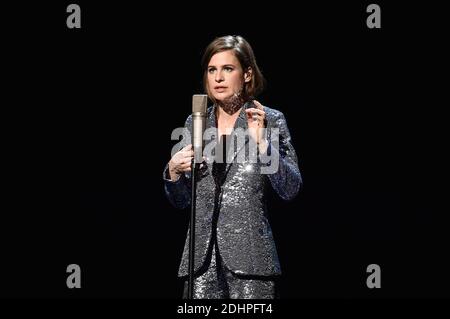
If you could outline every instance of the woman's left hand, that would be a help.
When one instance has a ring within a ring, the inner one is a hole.
[[[260,153],[264,153],[267,151],[268,143],[265,137],[264,130],[266,126],[266,115],[263,109],[263,106],[258,101],[254,100],[253,102],[256,108],[249,108],[245,110],[247,117],[248,129],[250,137],[255,141],[258,146]]]
[[[253,102],[256,108],[250,108],[246,109],[247,121],[250,135],[253,140],[259,145],[264,139],[263,132],[263,128],[265,128],[265,113],[262,105],[258,101],[254,100]]]

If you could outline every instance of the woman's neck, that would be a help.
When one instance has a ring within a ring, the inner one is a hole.
[[[217,107],[217,125],[219,136],[223,135],[227,135],[231,133],[231,132],[234,127],[236,120],[240,113],[242,107],[235,112],[235,113],[231,115],[224,111],[221,107]]]
[[[217,117],[219,120],[227,122],[235,120],[239,115],[242,108],[242,107],[239,108],[232,114],[227,113],[221,106],[217,107]]]
[[[235,93],[231,96],[222,100],[216,102],[216,103],[220,110],[227,114],[227,115],[232,116],[236,113],[241,109],[245,102],[244,96],[243,96],[242,92],[239,92]],[[221,116],[220,112],[218,115]]]

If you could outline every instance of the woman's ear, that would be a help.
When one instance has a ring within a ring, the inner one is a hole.
[[[252,78],[252,68],[250,67],[249,66],[244,74],[244,79],[245,83],[250,82]]]

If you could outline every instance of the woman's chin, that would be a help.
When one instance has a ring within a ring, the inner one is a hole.
[[[217,94],[214,96],[216,100],[222,102],[228,100],[233,96],[228,94],[227,95],[223,94]]]

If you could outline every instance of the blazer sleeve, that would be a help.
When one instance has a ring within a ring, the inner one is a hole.
[[[274,118],[270,123],[269,127],[269,145],[267,153],[271,159],[278,157],[278,169],[273,173],[267,175],[273,188],[280,197],[285,200],[291,200],[295,198],[303,185],[302,177],[298,165],[298,159],[294,147],[292,146],[290,133],[287,124],[284,114],[282,112],[276,111]],[[279,132],[278,142],[270,133],[270,128],[278,128]],[[270,165],[272,161],[267,164]]]
[[[163,174],[164,188],[166,196],[171,204],[176,208],[183,209],[189,206],[191,201],[191,182],[190,173],[186,173],[181,175],[177,181],[172,181],[170,178],[168,163],[167,163],[164,170]],[[191,133],[192,119],[191,114],[185,122],[185,128]],[[180,145],[182,148],[191,143],[192,142],[185,139],[183,139]]]

